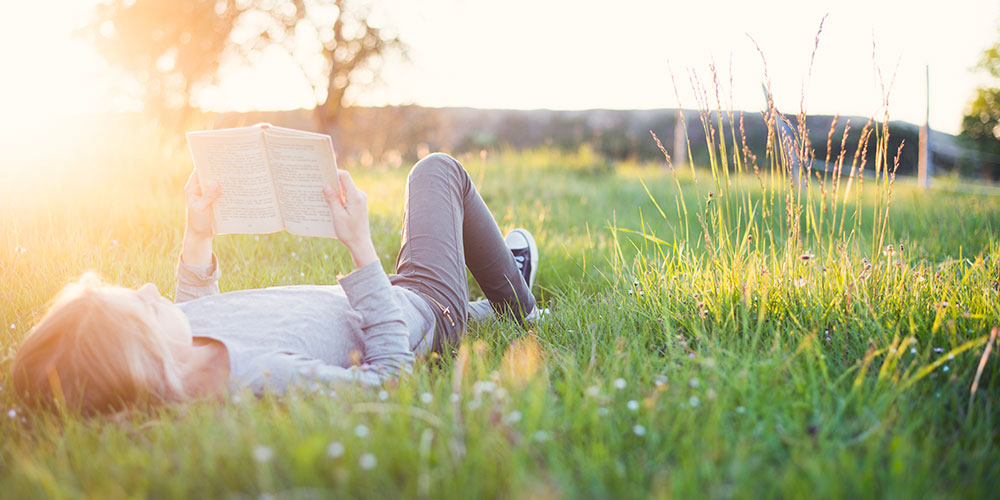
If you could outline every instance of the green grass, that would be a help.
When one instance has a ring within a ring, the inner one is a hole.
[[[736,174],[716,185],[713,168],[674,175],[663,165],[608,165],[585,149],[570,155],[550,151],[502,152],[462,159],[504,230],[523,225],[536,235],[543,259],[535,290],[552,317],[527,335],[508,322],[471,327],[459,353],[419,361],[414,375],[384,393],[345,387],[332,394],[300,393],[278,400],[239,395],[225,405],[198,403],[117,420],[27,415],[18,406],[6,379],[13,350],[60,286],[89,268],[126,287],[152,281],[170,296],[183,221],[181,187],[191,166],[185,148],[148,130],[99,141],[75,157],[33,166],[3,188],[4,216],[0,221],[0,316],[5,333],[0,334],[0,496],[9,497],[286,497],[739,497],[991,497],[1000,471],[1000,404],[997,354],[989,357],[972,404],[969,391],[991,327],[1000,324],[998,285],[1000,199],[895,188],[880,246],[874,209],[886,196],[867,178],[864,192],[846,204],[847,231],[794,232],[785,225],[783,188],[761,186],[753,174]],[[349,272],[349,257],[338,242],[278,235],[216,237],[224,290],[302,283],[334,283],[337,274]],[[369,193],[375,243],[389,272],[397,251],[405,170],[354,170],[358,185]],[[799,220],[818,222],[818,182]],[[368,470],[359,465],[367,452],[378,462]],[[890,243],[898,250],[889,257],[877,251]],[[330,457],[331,443],[341,443],[342,455]]]

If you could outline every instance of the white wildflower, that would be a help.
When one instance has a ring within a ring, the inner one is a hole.
[[[363,424],[359,424],[359,425],[355,427],[354,432],[358,438],[363,438],[367,437],[369,433],[369,429]]]
[[[616,378],[618,379],[615,379],[613,384],[616,389],[620,390],[624,389],[627,385],[627,383],[625,379],[621,378]]]
[[[339,442],[332,442],[326,447],[326,452],[327,456],[334,459],[338,458],[342,456],[345,450],[344,446]]]
[[[627,408],[632,411],[637,411],[639,408],[639,403],[635,400],[631,400],[627,402]]]
[[[252,454],[255,461],[262,464],[267,463],[271,461],[274,455],[273,449],[267,446],[259,445],[254,448]]]
[[[633,426],[633,433],[638,436],[643,436],[647,433],[645,427],[639,424],[637,424]]]
[[[688,402],[691,407],[695,408],[699,406],[700,404],[700,399],[696,396],[692,396],[689,400]]]
[[[588,396],[595,397],[599,395],[600,393],[600,389],[596,386],[591,386],[586,389],[586,393]]]
[[[700,384],[700,381],[696,378],[691,378],[689,381],[689,386],[693,388],[698,388]]]
[[[521,420],[522,416],[521,412],[517,410],[513,410],[505,418],[506,422],[511,424],[519,422]]]
[[[539,441],[540,442],[545,441],[549,439],[549,433],[543,430],[539,430],[534,433],[533,437],[535,441]]]
[[[739,406],[736,408],[736,412],[739,414],[743,414],[747,411],[746,410],[744,406]]]
[[[477,396],[484,392],[493,392],[496,387],[495,383],[491,381],[476,381],[473,386],[473,390],[476,396]]]
[[[382,401],[386,401],[389,397],[389,393],[385,390],[380,390],[378,394],[378,399]]]
[[[13,419],[17,417],[17,413],[15,409],[14,410],[13,408],[8,411],[8,416]]]
[[[427,392],[425,392],[421,394],[420,399],[422,403],[427,404],[431,403],[433,401],[433,397],[431,393]]]
[[[369,470],[373,468],[377,465],[377,459],[373,454],[369,453],[365,453],[360,456],[359,460],[359,464],[361,468],[365,470]]]

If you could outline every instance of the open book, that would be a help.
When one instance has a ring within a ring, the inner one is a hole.
[[[190,132],[186,134],[195,167],[202,185],[214,181],[220,185],[221,195],[213,204],[215,234],[236,233],[268,233],[283,230],[302,236],[336,237],[331,212],[322,191],[324,185],[329,184],[339,193],[336,162],[331,139],[326,135],[273,126],[263,123],[247,127]]]

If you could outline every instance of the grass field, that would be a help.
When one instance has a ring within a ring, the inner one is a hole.
[[[897,186],[888,205],[885,185],[866,178],[863,189],[827,205],[818,183],[795,202],[797,217],[786,217],[787,188],[749,173],[720,175],[720,164],[673,173],[663,165],[609,165],[584,149],[573,155],[550,151],[498,152],[462,159],[504,231],[522,225],[537,235],[542,259],[535,292],[553,315],[527,334],[508,322],[473,326],[457,352],[419,361],[413,376],[379,392],[348,387],[279,399],[234,395],[228,404],[199,403],[114,420],[29,414],[19,407],[6,379],[13,350],[60,286],[89,268],[126,287],[151,281],[170,295],[183,224],[182,185],[191,167],[186,146],[140,129],[66,152],[52,151],[48,163],[31,165],[0,188],[4,217],[0,218],[0,369],[0,497],[363,497],[474,498],[679,497],[993,497],[1000,472],[1000,369],[995,350],[984,359],[989,333],[999,323],[1000,198],[927,192]],[[280,234],[217,236],[215,248],[223,268],[222,291],[284,284],[330,283],[349,270],[349,257],[339,243]],[[398,244],[405,170],[353,170],[359,186],[370,194],[374,240],[387,271],[392,271]],[[839,220],[822,207],[841,205]],[[974,398],[970,390],[985,359]]]

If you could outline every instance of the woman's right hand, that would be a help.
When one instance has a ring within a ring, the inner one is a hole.
[[[367,203],[367,195],[356,187],[351,176],[347,171],[338,170],[338,178],[341,192],[337,193],[330,185],[325,186],[323,190],[324,196],[332,212],[334,229],[338,239],[350,250],[356,268],[378,260],[371,237]]]

